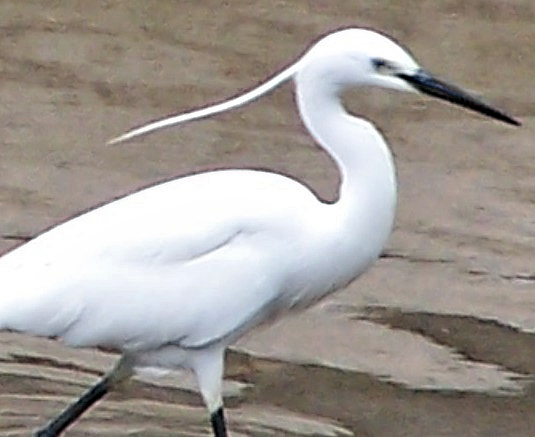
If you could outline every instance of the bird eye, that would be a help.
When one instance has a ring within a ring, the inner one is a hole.
[[[372,64],[375,70],[380,73],[386,74],[394,72],[396,69],[395,65],[391,62],[387,60],[380,58],[376,58],[372,59]]]

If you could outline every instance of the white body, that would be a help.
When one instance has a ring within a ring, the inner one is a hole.
[[[390,153],[379,133],[369,123],[346,114],[337,95],[347,86],[362,83],[367,71],[362,59],[351,57],[355,48],[342,44],[346,39],[362,41],[363,47],[388,50],[412,67],[412,59],[390,40],[373,32],[351,29],[324,38],[297,63],[270,81],[276,84],[289,77],[295,77],[297,102],[304,122],[318,143],[334,157],[342,176],[338,202],[326,205],[297,181],[272,173],[243,170],[218,171],[183,178],[143,190],[94,210],[54,228],[0,259],[0,329],[10,329],[48,336],[59,336],[72,346],[112,346],[127,353],[134,365],[186,366],[196,371],[205,401],[212,412],[219,405],[223,349],[250,328],[269,321],[290,310],[303,309],[355,279],[377,258],[392,229],[396,198],[395,174]],[[245,102],[250,97],[217,106],[216,112]],[[200,110],[187,119],[210,115],[210,110]],[[378,77],[373,80],[384,87],[389,78]],[[389,87],[403,87],[394,81]]]
[[[2,293],[0,311],[2,327],[50,336],[60,336],[71,346],[105,345],[134,352],[150,351],[169,343],[198,348],[223,340],[227,343],[244,330],[291,308],[304,308],[326,294],[345,285],[363,271],[377,256],[390,228],[392,217],[387,217],[387,223],[376,223],[371,215],[369,230],[377,241],[373,246],[360,244],[362,223],[346,216],[346,225],[353,238],[341,238],[338,232],[339,222],[338,206],[320,203],[309,190],[295,181],[279,175],[248,170],[227,170],[191,176],[146,189],[62,224],[0,259],[0,280]]]

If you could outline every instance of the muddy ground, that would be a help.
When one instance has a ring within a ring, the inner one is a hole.
[[[317,150],[297,117],[289,84],[256,103],[232,113],[114,147],[103,145],[108,139],[144,121],[225,98],[254,85],[296,57],[319,35],[346,25],[378,28],[403,42],[426,68],[477,92],[521,118],[525,126],[516,129],[425,98],[375,90],[361,90],[346,96],[348,108],[375,121],[393,147],[398,171],[400,197],[396,227],[383,256],[368,274],[318,307],[267,330],[247,336],[228,356],[226,391],[230,427],[233,435],[478,436],[535,436],[535,389],[530,380],[535,371],[535,276],[533,257],[535,246],[535,158],[534,135],[535,7],[532,0],[431,0],[396,2],[328,1],[37,1],[4,0],[0,4],[0,248],[2,252],[75,214],[152,183],[200,170],[230,166],[270,168],[302,179],[325,200],[335,199],[339,176],[328,156]],[[53,341],[8,333],[0,335],[0,434],[22,436],[44,422],[112,365],[116,357],[100,351],[68,349]],[[169,375],[159,380],[143,374],[127,387],[99,404],[67,435],[205,435],[208,431],[207,417],[189,377]]]

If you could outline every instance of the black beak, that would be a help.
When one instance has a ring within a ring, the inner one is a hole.
[[[413,74],[407,74],[401,73],[397,75],[410,84],[416,89],[421,92],[450,102],[464,107],[496,119],[519,127],[521,123],[505,113],[492,107],[457,87],[435,78],[423,70],[419,70]]]

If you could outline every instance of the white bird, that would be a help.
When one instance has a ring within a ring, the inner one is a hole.
[[[216,105],[149,124],[111,141],[119,142],[156,129],[222,112],[249,102],[291,78],[295,81],[297,105],[304,123],[317,143],[332,156],[341,174],[338,201],[329,204],[321,201],[299,181],[274,173],[248,170],[223,170],[189,176],[148,188],[107,204],[57,226],[0,258],[0,328],[62,338],[67,345],[78,347],[104,346],[119,349],[123,354],[115,368],[35,436],[57,436],[85,410],[141,366],[193,369],[216,436],[227,436],[221,391],[225,349],[245,332],[293,311],[304,309],[334,291],[345,287],[376,261],[392,229],[396,202],[396,181],[393,160],[386,142],[371,123],[346,113],[339,97],[346,88],[369,85],[411,92],[420,91],[466,107],[511,124],[520,125],[516,120],[422,70],[410,54],[389,38],[369,30],[352,28],[335,32],[320,39],[298,61],[254,90]]]

